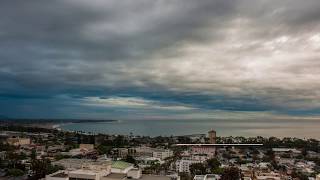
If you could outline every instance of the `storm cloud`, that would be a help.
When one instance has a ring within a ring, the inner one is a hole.
[[[141,0],[131,1],[73,0],[41,1],[31,0],[27,1],[5,0],[0,2],[0,115],[12,117],[85,118],[161,119],[180,118],[258,118],[262,117],[283,118],[318,118],[320,111],[320,11],[320,2],[316,0],[303,1],[299,0],[259,0],[255,1],[243,0],[203,0],[199,1],[183,0]]]

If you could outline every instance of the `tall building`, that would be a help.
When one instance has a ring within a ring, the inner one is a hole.
[[[211,144],[216,144],[216,131],[212,130],[208,132],[209,142]]]

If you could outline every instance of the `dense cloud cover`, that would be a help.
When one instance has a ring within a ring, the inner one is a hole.
[[[144,118],[148,119],[193,118],[205,119],[210,118],[259,118],[263,117],[274,118],[318,118],[320,111],[320,0],[303,1],[299,0],[199,0],[126,0],[122,1],[112,0],[62,0],[50,1],[30,0],[26,1],[2,0],[0,6],[0,115],[12,117],[72,118],[135,119]]]

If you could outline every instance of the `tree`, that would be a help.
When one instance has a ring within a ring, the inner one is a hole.
[[[292,177],[297,178],[301,180],[308,180],[308,176],[304,174],[303,173],[296,170],[294,170],[292,174]]]
[[[30,156],[32,160],[35,160],[36,158],[36,150],[34,149],[32,149],[31,154]]]
[[[127,155],[124,161],[127,161],[125,162],[131,163],[136,165],[137,164],[136,161],[133,156]]]
[[[12,168],[14,169],[10,169],[7,171],[7,175],[10,176],[14,176],[15,177],[24,175],[24,171],[21,171],[23,170]]]
[[[192,175],[201,175],[206,174],[206,169],[207,169],[205,165],[201,163],[193,163],[195,164],[191,164],[189,168]]]
[[[98,153],[101,154],[109,154],[112,148],[111,146],[99,145],[97,148]]]
[[[40,179],[44,177],[46,176],[44,175],[50,174],[63,169],[63,167],[59,166],[52,166],[49,160],[47,159],[43,159],[39,160],[35,159],[36,160],[32,160],[31,165],[31,169],[33,172],[33,178],[36,179]]]
[[[17,164],[19,160],[18,156],[19,158],[18,154],[17,154],[13,152],[9,151],[8,153],[7,151],[7,157],[9,161],[9,167],[12,167],[14,169],[16,168],[16,164]]]
[[[240,170],[236,167],[227,167],[229,168],[225,168],[222,174],[221,179],[222,180],[239,180],[240,178]]]
[[[222,174],[224,171],[224,169],[219,167],[217,168],[212,170],[211,173],[214,174]]]
[[[190,174],[186,173],[179,173],[180,179],[183,180],[192,180],[192,176],[191,178]]]
[[[221,164],[216,158],[214,158],[207,160],[208,169],[209,167],[211,172],[212,171],[219,168]]]

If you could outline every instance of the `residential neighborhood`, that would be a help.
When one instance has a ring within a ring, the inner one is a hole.
[[[234,137],[222,137],[216,136],[216,131],[211,130],[206,134],[201,134],[190,136],[154,137],[128,136],[96,134],[96,135],[79,132],[70,132],[53,129],[26,128],[21,131],[6,130],[1,132],[1,150],[0,154],[1,164],[0,179],[16,179],[77,180],[88,179],[97,180],[144,179],[193,180],[232,179],[257,180],[318,180],[320,172],[320,148],[319,141],[312,139],[304,140],[293,138],[286,138],[282,139],[258,137],[254,138]]]

